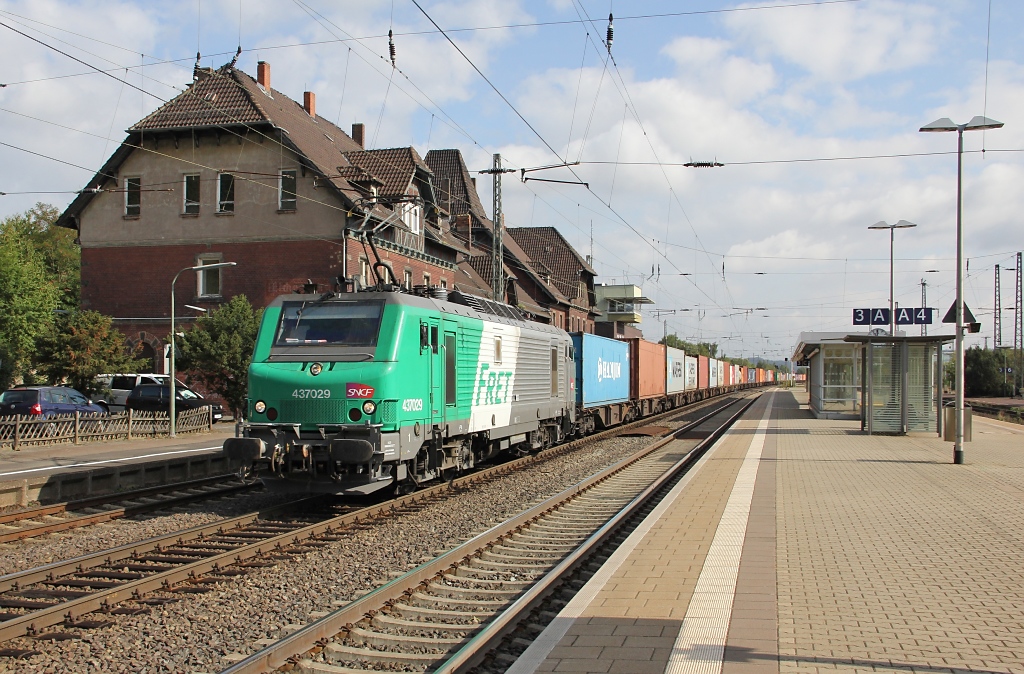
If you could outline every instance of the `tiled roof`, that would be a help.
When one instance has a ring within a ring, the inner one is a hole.
[[[428,150],[425,161],[435,175],[435,186],[443,205],[447,205],[448,212],[453,215],[472,214],[478,221],[488,220],[486,213],[476,191],[460,150],[456,149]]]
[[[413,147],[409,147],[351,151],[344,154],[350,163],[367,171],[384,184],[380,192],[384,196],[405,195],[415,176],[415,171],[418,167],[430,174],[430,170]]]
[[[595,271],[574,249],[554,227],[522,227],[507,229],[507,235],[516,241],[535,264],[534,269],[539,273],[550,273],[551,281],[567,298],[580,299],[580,271],[596,275]]]

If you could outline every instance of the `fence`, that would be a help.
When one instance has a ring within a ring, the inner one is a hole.
[[[162,412],[144,412],[128,410],[114,415],[77,413],[46,418],[24,415],[0,418],[0,447],[9,446],[16,450],[25,445],[51,444],[71,442],[77,444],[84,442],[169,435],[169,414]],[[176,433],[193,433],[212,430],[213,420],[212,407],[206,407],[184,411],[177,415]]]

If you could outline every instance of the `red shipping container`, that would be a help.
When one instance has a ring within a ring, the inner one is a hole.
[[[637,338],[628,338],[619,340],[628,342],[630,350],[630,397],[635,400],[664,396],[666,392],[666,353],[665,346]]]
[[[733,384],[732,377],[733,371],[733,367],[731,363],[726,362],[724,370],[724,381],[723,385],[728,386]]]
[[[698,355],[698,389],[709,389],[709,358],[706,356]]]

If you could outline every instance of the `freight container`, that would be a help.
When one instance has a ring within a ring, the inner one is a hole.
[[[728,363],[725,363],[724,372],[724,378],[722,384],[724,386],[729,386],[734,382],[732,377],[733,373],[732,365]]]
[[[609,404],[625,402],[629,399],[630,387],[629,346],[622,342],[588,333],[576,333],[571,335],[573,341],[575,352],[577,386],[576,390],[577,400],[584,408],[591,408]]]
[[[685,390],[688,391],[696,390],[698,387],[698,361],[697,357],[691,356],[685,356]]]
[[[710,359],[706,356],[698,355],[698,388],[702,389],[706,389],[710,388],[710,384],[709,380],[710,374]]]
[[[763,383],[765,380],[764,369],[758,367],[756,371],[757,374],[756,379],[757,383]]]
[[[726,364],[723,360],[718,360],[718,386],[725,386],[726,384],[725,374]]]
[[[685,354],[682,350],[670,347],[666,347],[666,393],[671,394],[683,392],[687,390],[686,385],[686,358]]]
[[[638,338],[623,338],[622,341],[628,344],[630,357],[630,397],[635,400],[665,396],[666,391],[666,375],[665,366],[666,358],[665,345],[657,344]]]
[[[756,368],[747,368],[747,375],[746,379],[747,383],[756,383]]]
[[[733,372],[732,383],[737,384],[742,383],[741,376],[741,366],[737,365],[733,365]]]
[[[709,359],[709,388],[715,388],[719,386],[719,360],[711,358],[713,359]]]

